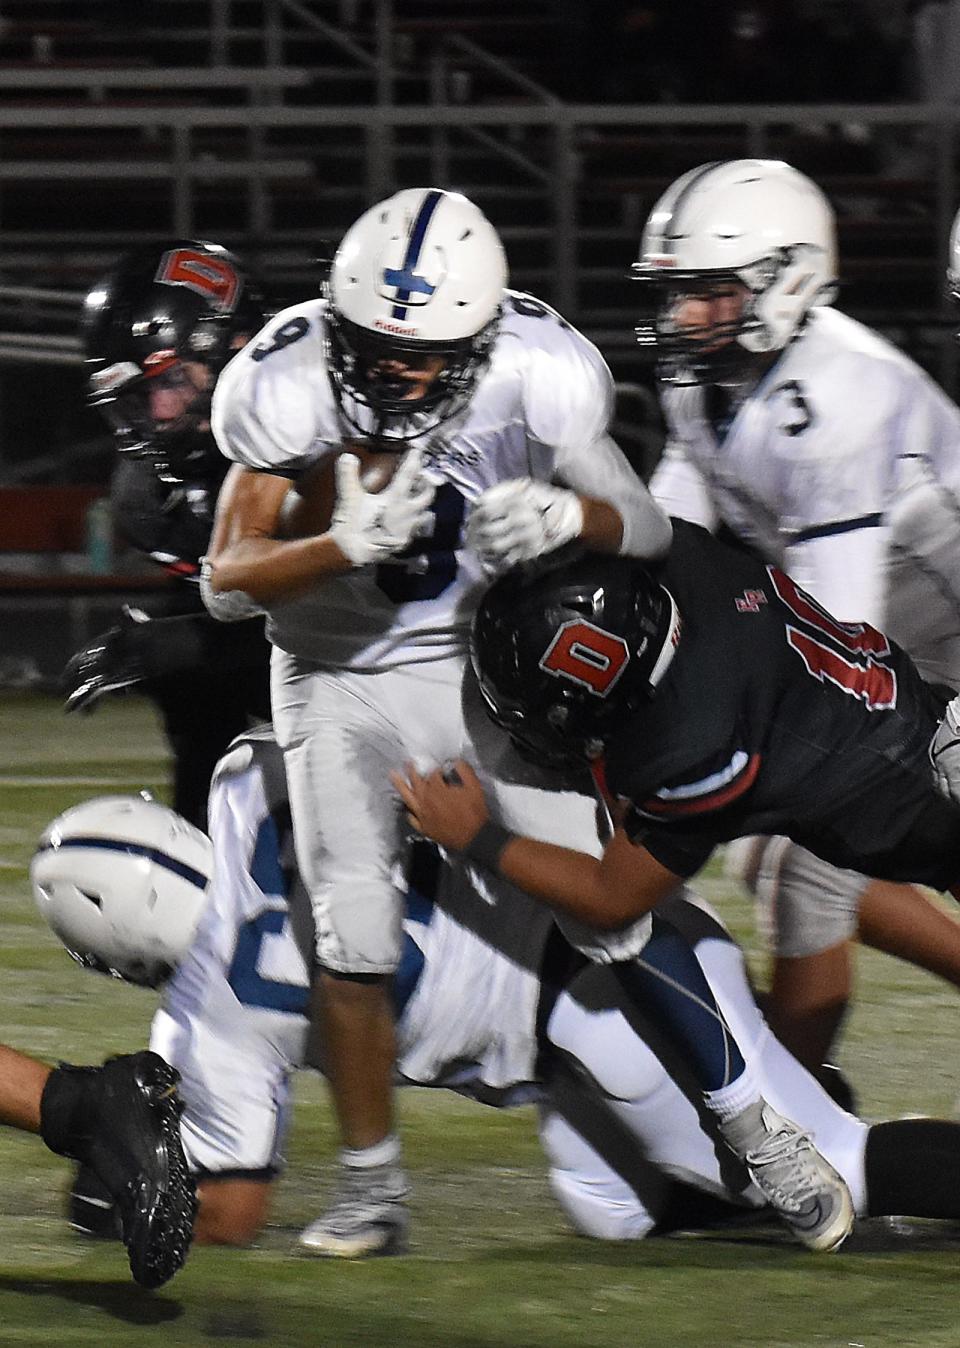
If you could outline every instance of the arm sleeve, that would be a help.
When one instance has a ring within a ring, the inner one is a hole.
[[[922,639],[933,630],[956,632],[960,623],[960,411],[937,390],[931,398],[915,398],[908,429],[909,439],[897,464],[897,480],[887,519],[890,540],[891,568],[887,597],[888,611],[896,615],[895,637],[902,641],[901,630]]]
[[[654,498],[669,515],[682,518],[715,533],[719,519],[709,489],[701,474],[685,455],[681,446],[674,441],[668,441],[663,454],[651,478],[650,490]]]
[[[562,448],[556,453],[556,475],[567,486],[581,494],[605,501],[616,508],[623,520],[623,535],[620,552],[624,555],[653,559],[664,556],[670,547],[672,528],[666,514],[656,502],[609,434],[604,433],[584,449],[575,450]]]
[[[565,325],[550,329],[550,342],[527,349],[524,382],[524,411],[531,438],[546,448],[552,457],[552,474],[558,482],[582,495],[605,501],[617,510],[623,521],[622,554],[651,559],[663,556],[669,549],[673,529],[666,514],[653,501],[648,490],[608,432],[614,404],[614,387],[611,373],[598,349],[578,332]]]
[[[229,623],[247,620],[264,614],[265,610],[245,592],[240,590],[216,591],[211,586],[211,566],[207,558],[203,557],[201,561],[200,581],[199,585],[201,598],[208,614],[218,622]]]
[[[145,623],[134,624],[129,631],[129,639],[134,646],[146,678],[160,678],[203,669],[208,676],[229,679],[241,669],[266,667],[266,651],[262,620],[226,627],[217,622],[205,612],[154,619]]]

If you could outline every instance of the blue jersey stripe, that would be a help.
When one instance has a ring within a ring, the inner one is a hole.
[[[789,540],[791,544],[806,542],[819,538],[842,534],[868,528],[881,527],[884,518],[882,513],[874,513],[847,520],[828,523],[800,531]]]
[[[403,273],[411,272],[418,261],[427,229],[438,204],[444,193],[434,189],[426,195],[412,227],[402,268]],[[406,305],[410,295],[409,289],[398,289],[391,316],[400,320],[405,320],[407,316]]]
[[[158,849],[121,839],[113,839],[98,837],[78,836],[63,840],[59,845],[46,844],[37,851],[62,850],[68,848],[105,851],[145,857],[202,890],[207,889],[208,877],[184,863]]]

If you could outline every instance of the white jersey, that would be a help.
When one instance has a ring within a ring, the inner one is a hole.
[[[720,1165],[716,1140],[702,1129],[697,1109],[685,1091],[686,1070],[661,1049],[654,1053],[619,1008],[617,982],[597,966],[578,976],[551,1008],[542,976],[551,918],[525,899],[507,916],[486,903],[454,870],[441,870],[438,886],[413,869],[407,900],[404,955],[395,979],[398,1019],[398,1073],[400,1082],[451,1086],[488,1103],[515,1104],[544,1096],[535,1079],[542,1016],[548,1046],[578,1064],[581,1105],[608,1120],[611,1112],[636,1143],[634,1174],[646,1168],[751,1206],[763,1203],[745,1172],[728,1157]],[[154,1022],[151,1046],[182,1072],[184,1146],[191,1166],[200,1173],[267,1176],[280,1169],[293,1072],[306,1061],[310,905],[288,867],[286,810],[281,757],[268,730],[236,740],[215,774],[209,811],[215,859],[209,899],[192,947],[171,982]],[[771,1035],[750,993],[741,952],[712,912],[685,899],[669,904],[669,919],[688,936],[726,1017],[771,1104],[812,1131],[817,1144],[846,1177],[859,1212],[864,1210],[863,1152],[866,1126],[837,1108]],[[656,1184],[631,1184],[589,1131],[577,1133],[547,1087],[542,1129],[554,1189],[576,1226],[591,1235],[640,1238],[656,1224]]]
[[[271,1171],[279,1166],[289,1107],[289,1076],[307,1060],[309,974],[313,937],[310,901],[293,871],[282,757],[268,728],[239,738],[219,765],[210,791],[209,824],[214,846],[214,866],[208,900],[192,946],[171,981],[153,1027],[151,1046],[180,1070],[186,1108],[183,1120],[184,1144],[192,1167],[209,1172]],[[403,956],[394,981],[398,1000],[398,1075],[401,1082],[455,1086],[491,1098],[524,1098],[535,1071],[540,962],[552,920],[546,910],[523,900],[504,913],[483,902],[456,868],[442,872],[436,902],[411,889],[408,895]]]
[[[436,486],[433,536],[416,542],[390,563],[368,566],[323,582],[305,596],[271,607],[267,629],[270,640],[287,652],[328,666],[374,669],[462,653],[474,606],[487,582],[477,558],[462,547],[462,527],[469,508],[483,490],[503,480],[526,477],[558,483],[613,503],[625,520],[624,551],[644,554],[643,525],[653,510],[647,491],[607,433],[613,394],[611,374],[597,349],[546,305],[527,296],[506,292],[503,319],[490,359],[467,406],[451,420],[411,441],[423,449],[426,475]],[[294,477],[338,451],[354,433],[344,419],[326,366],[325,301],[318,298],[286,309],[232,359],[217,382],[211,422],[220,448],[228,458],[252,468]],[[370,424],[370,411],[354,404],[350,412],[361,425]]]
[[[701,387],[665,387],[661,392],[669,440],[651,484],[652,493],[669,512],[713,528],[721,523],[789,573],[840,619],[865,620],[888,631],[906,647],[928,677],[960,681],[960,411],[919,367],[876,333],[830,307],[813,309],[807,328],[718,429],[708,416],[710,393]]]

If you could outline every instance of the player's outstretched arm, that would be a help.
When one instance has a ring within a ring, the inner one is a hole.
[[[617,829],[600,859],[585,853],[513,834],[491,819],[479,780],[468,764],[459,760],[452,769],[422,776],[410,765],[405,776],[394,772],[391,779],[408,811],[409,821],[418,832],[465,859],[491,869],[553,909],[600,930],[613,930],[640,918],[675,891],[683,879],[661,865],[645,848],[632,844],[623,829]]]

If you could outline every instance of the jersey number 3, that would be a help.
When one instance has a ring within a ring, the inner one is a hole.
[[[828,681],[849,695],[859,698],[871,712],[893,709],[898,701],[896,672],[886,663],[892,652],[883,633],[864,623],[839,623],[802,590],[784,573],[771,566],[767,570],[779,599],[798,620],[801,626],[786,625],[787,642],[803,661],[808,672],[820,682]]]

